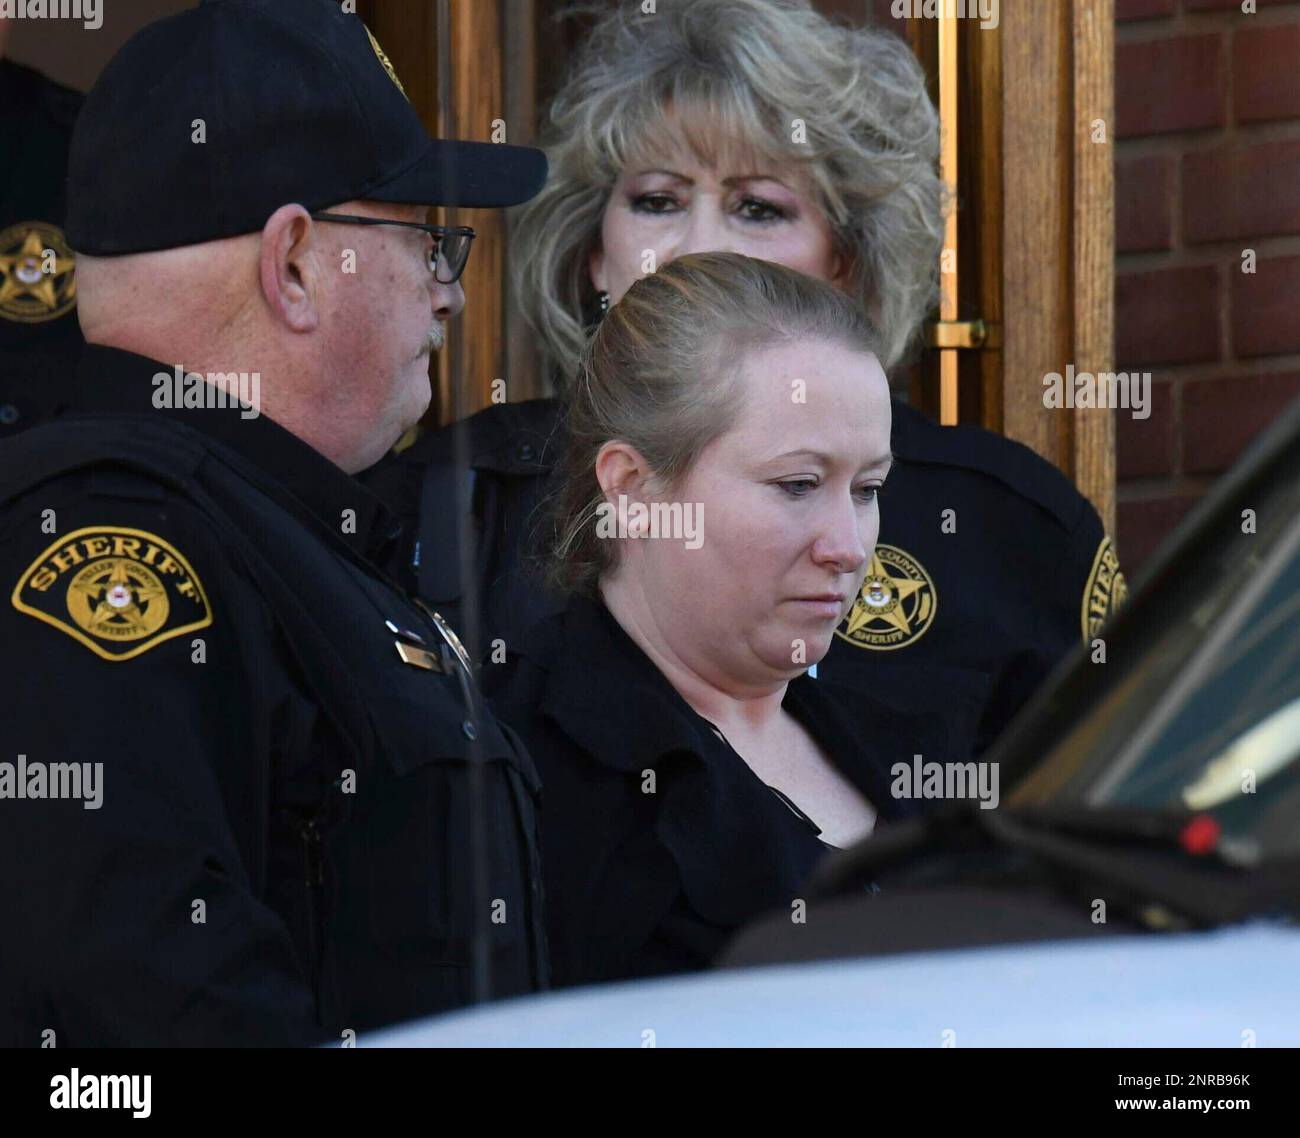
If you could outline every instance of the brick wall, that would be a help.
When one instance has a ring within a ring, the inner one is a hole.
[[[1121,409],[1118,416],[1118,540],[1126,570],[1135,570],[1198,498],[1290,400],[1300,396],[1300,3],[1289,0],[1257,0],[1255,15],[1241,12],[1241,0],[1116,0],[1116,370],[1151,371],[1154,397],[1151,418],[1138,422]],[[1254,252],[1255,273],[1242,272],[1247,249]]]

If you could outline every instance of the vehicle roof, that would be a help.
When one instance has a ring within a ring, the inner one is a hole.
[[[1257,1047],[1300,1045],[1300,986],[1294,982],[1300,929],[1260,923],[1214,932],[1125,936],[1099,941],[1077,941],[769,967],[611,985],[516,999],[442,1016],[363,1037],[361,1046],[642,1047],[652,1030],[654,1046],[784,1046],[939,1047],[950,1030],[955,1046],[1008,1046],[1241,1047],[1250,1031]]]

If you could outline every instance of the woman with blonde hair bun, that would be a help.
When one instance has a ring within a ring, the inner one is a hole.
[[[936,171],[939,130],[921,69],[904,42],[893,34],[833,23],[804,0],[660,0],[651,15],[632,3],[617,4],[593,28],[550,107],[542,133],[552,170],[545,190],[512,217],[511,258],[517,293],[551,365],[560,398],[498,405],[418,441],[400,460],[405,489],[390,496],[411,516],[408,562],[416,589],[462,626],[491,668],[530,626],[563,602],[544,586],[547,530],[542,502],[566,445],[562,411],[587,340],[635,281],[692,252],[731,251],[778,263],[835,286],[870,320],[879,340],[878,362],[890,373],[913,347],[936,294],[946,195]],[[1097,514],[1059,471],[1019,444],[974,427],[942,428],[898,397],[892,403],[893,475],[881,496],[881,537],[855,600],[817,673],[943,719],[968,754],[984,752],[1065,652],[1095,631],[1123,592],[1123,578]],[[460,500],[472,481],[472,549],[457,551],[458,519],[448,504]],[[470,475],[457,466],[467,447]]]
[[[891,768],[919,753],[938,759],[943,727],[808,674],[856,598],[874,547],[879,518],[876,496],[889,471],[890,400],[876,332],[842,291],[782,266],[730,253],[686,254],[632,285],[584,350],[570,393],[569,440],[555,489],[553,582],[569,596],[564,611],[541,620],[513,646],[508,664],[485,671],[485,687],[498,715],[523,736],[543,782],[542,863],[553,980],[558,986],[704,967],[734,930],[770,909],[789,909],[824,851],[863,838],[877,823],[909,816],[914,804],[890,795]]]

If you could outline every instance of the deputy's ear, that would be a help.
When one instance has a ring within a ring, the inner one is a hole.
[[[263,294],[271,311],[290,330],[302,333],[313,332],[319,324],[320,316],[317,303],[321,262],[316,239],[317,231],[312,218],[300,204],[281,206],[266,222],[261,235],[259,271]]]
[[[595,476],[605,497],[613,501],[621,494],[627,496],[629,500],[638,500],[643,497],[644,487],[650,473],[649,465],[639,451],[629,443],[621,440],[611,440],[601,447],[595,460]]]

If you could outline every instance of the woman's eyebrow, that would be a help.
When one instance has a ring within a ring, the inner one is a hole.
[[[790,191],[791,187],[781,178],[774,174],[756,173],[744,175],[737,175],[726,177],[721,181],[724,186],[732,187],[741,184],[756,181],[769,181],[774,182]]]
[[[799,457],[810,458],[828,466],[833,465],[833,461],[831,457],[819,451],[808,448],[799,448],[766,458],[765,462],[774,462],[786,459]],[[892,466],[895,458],[891,452],[869,460],[862,465],[861,469],[873,471],[882,468]]]
[[[727,188],[733,188],[757,181],[769,181],[781,186],[789,191],[794,192],[791,186],[784,180],[775,174],[761,173],[750,173],[752,174],[734,175],[723,178],[720,183]],[[656,167],[636,171],[631,177],[636,178],[652,175],[661,175],[686,184],[695,185],[695,179],[676,171]]]
[[[666,176],[679,181],[693,184],[694,180],[676,171],[662,168],[648,168],[639,170],[631,177],[640,177],[657,174]]]

